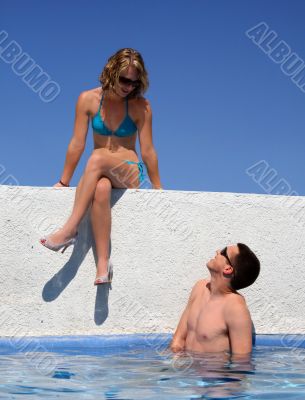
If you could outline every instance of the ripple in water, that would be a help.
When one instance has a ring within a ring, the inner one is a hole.
[[[81,354],[76,351],[72,354],[52,353],[34,353],[7,355],[0,355],[0,399],[18,399],[26,396],[26,399],[66,399],[146,400],[215,399],[305,399],[305,349],[299,349],[296,353],[292,348],[256,347],[250,360],[233,361],[223,354],[197,355],[175,355],[166,351],[161,355],[149,349],[124,351],[120,354],[117,349],[112,354],[108,350],[107,354]],[[43,364],[43,360],[52,361],[48,370]]]

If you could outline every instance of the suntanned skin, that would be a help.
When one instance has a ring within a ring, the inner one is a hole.
[[[186,350],[200,352],[219,352],[230,351],[234,354],[241,355],[249,354],[252,349],[252,322],[244,297],[230,288],[230,277],[232,276],[233,268],[228,263],[225,257],[217,251],[215,257],[208,262],[207,266],[211,274],[211,280],[199,280],[193,288],[187,305],[182,315],[171,344],[172,351],[176,352]],[[228,246],[227,253],[231,262],[234,263],[234,259],[239,251],[237,246]]]
[[[143,97],[128,99],[128,113],[137,126],[137,133],[130,137],[104,136],[93,132],[94,144],[94,149],[83,174],[78,184],[72,213],[61,229],[48,236],[48,240],[54,245],[63,243],[76,234],[79,224],[91,204],[91,220],[97,252],[97,266],[96,277],[103,276],[107,273],[111,224],[111,217],[110,200],[112,187],[117,188],[135,188],[140,186],[138,166],[134,164],[127,164],[124,160],[138,162],[139,160],[136,150],[136,139],[138,135],[142,159],[146,166],[149,177],[154,189],[161,189],[157,155],[152,141],[152,113],[149,101]],[[63,172],[60,180],[68,185],[85,147],[89,124],[94,116],[98,111],[102,95],[102,88],[98,87],[81,93],[76,104],[75,118],[73,135],[68,148]],[[114,90],[105,91],[103,102],[100,112],[101,117],[108,128],[114,132],[120,126],[126,115],[126,97],[135,89],[130,85],[124,85],[117,83]],[[131,65],[120,72],[120,76],[127,78],[134,81],[139,78],[137,69]],[[61,187],[61,183],[57,183],[53,186]]]

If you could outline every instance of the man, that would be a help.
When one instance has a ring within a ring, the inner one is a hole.
[[[207,266],[211,276],[210,280],[199,280],[193,288],[187,305],[182,315],[171,344],[171,350],[175,352],[186,350],[200,352],[217,352],[230,351],[234,354],[249,354],[252,349],[252,323],[249,311],[243,296],[236,291],[249,286],[258,278],[260,270],[260,263],[255,254],[245,244],[239,243],[217,251],[215,257],[208,261]]]

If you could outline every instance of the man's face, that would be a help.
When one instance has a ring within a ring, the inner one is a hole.
[[[217,250],[213,259],[212,257],[207,263],[207,267],[210,271],[219,272],[223,272],[226,268],[233,267],[234,269],[234,262],[236,258],[236,257],[239,253],[239,250],[237,245],[230,245],[221,250]]]

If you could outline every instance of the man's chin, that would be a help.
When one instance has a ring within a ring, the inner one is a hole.
[[[210,273],[214,271],[213,264],[213,260],[209,260],[206,264],[206,266]]]
[[[210,260],[206,263],[206,267],[210,270],[211,266],[211,260]]]

